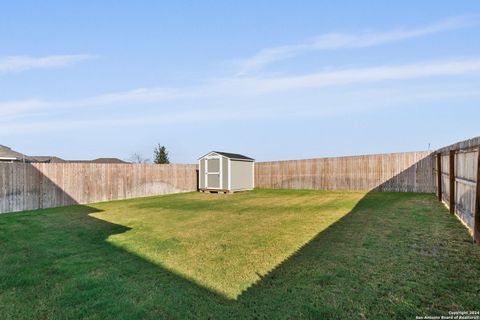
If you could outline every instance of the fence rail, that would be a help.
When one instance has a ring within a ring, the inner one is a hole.
[[[101,164],[79,163],[30,164],[16,163],[0,163],[0,213],[64,206],[74,204],[81,204],[138,197],[181,192],[196,190],[196,165],[159,165],[137,164]]]

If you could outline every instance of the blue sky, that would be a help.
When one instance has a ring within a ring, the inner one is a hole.
[[[68,159],[87,159],[108,156],[128,159],[133,152],[150,158],[157,142],[166,145],[174,162],[191,163],[211,149],[243,153],[259,160],[292,159],[419,150],[433,149],[460,140],[479,135],[478,122],[480,115],[480,2],[476,1],[367,1],[293,1],[183,1],[80,1],[76,2],[50,1],[40,4],[35,1],[14,1],[0,3],[0,142],[28,155],[55,155]]]

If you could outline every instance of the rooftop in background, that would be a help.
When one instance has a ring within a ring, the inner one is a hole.
[[[28,156],[19,152],[13,150],[9,147],[0,144],[0,161],[5,162],[17,162],[40,163],[112,163],[121,164],[130,163],[123,160],[116,158],[109,158],[107,157],[103,158],[99,158],[92,160],[66,160],[56,156]]]
[[[69,162],[61,158],[54,156],[29,156],[27,158],[29,162],[34,162],[53,163],[62,163]]]
[[[98,159],[90,160],[68,160],[65,162],[76,163],[104,163],[119,164],[123,164],[130,163],[123,160],[116,158],[96,158]]]
[[[0,161],[20,161],[24,159],[25,157],[25,155],[16,151],[13,150],[9,147],[2,145],[0,145]]]

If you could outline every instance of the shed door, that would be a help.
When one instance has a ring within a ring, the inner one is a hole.
[[[207,188],[217,189],[221,189],[220,182],[220,159],[218,158],[214,158],[210,159],[206,159],[206,176]]]

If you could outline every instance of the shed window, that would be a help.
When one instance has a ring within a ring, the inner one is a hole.
[[[210,172],[220,172],[220,160],[218,159],[208,159],[207,164],[207,171]]]

